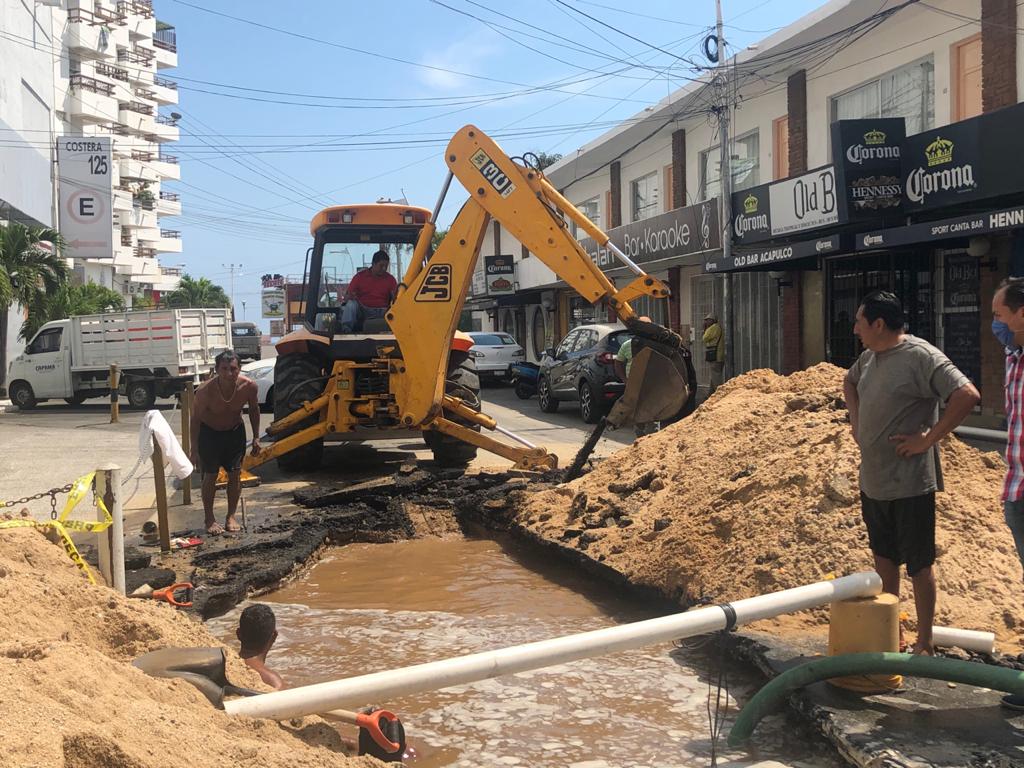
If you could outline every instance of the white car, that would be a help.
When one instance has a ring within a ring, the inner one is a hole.
[[[254,380],[257,385],[259,399],[262,411],[273,412],[274,406],[274,373],[276,358],[270,358],[253,361],[242,366],[241,371],[244,375]]]
[[[477,372],[482,377],[504,378],[508,373],[511,364],[525,362],[525,350],[508,334],[500,332],[470,332],[469,336],[473,339],[474,344],[469,353],[475,360]]]

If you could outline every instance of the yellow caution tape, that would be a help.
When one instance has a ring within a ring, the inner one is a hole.
[[[95,474],[94,472],[79,478],[74,482],[63,511],[57,520],[44,522],[28,519],[5,521],[0,521],[0,530],[27,527],[31,527],[44,531],[51,528],[57,532],[62,546],[70,558],[83,572],[92,585],[97,583],[89,568],[75,546],[67,531],[73,531],[99,533],[104,531],[112,525],[113,519],[101,497],[96,496],[96,505],[103,514],[104,521],[93,521],[68,519],[71,513],[91,489]]]

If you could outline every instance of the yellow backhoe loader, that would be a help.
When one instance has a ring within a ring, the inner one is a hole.
[[[613,427],[667,418],[679,412],[687,398],[687,371],[677,335],[659,325],[639,321],[629,302],[638,297],[668,298],[668,287],[639,268],[524,159],[513,160],[472,124],[459,130],[448,145],[445,157],[449,172],[434,210],[390,203],[331,207],[319,212],[310,224],[315,243],[307,256],[303,329],[288,334],[279,341],[274,384],[275,420],[267,430],[265,447],[257,457],[246,456],[246,470],[275,458],[285,470],[312,469],[320,463],[324,440],[364,440],[401,438],[403,430],[421,433],[439,465],[467,465],[479,447],[512,461],[518,468],[540,470],[556,467],[555,456],[504,429],[482,411],[470,339],[456,330],[490,219],[497,220],[536,257],[591,303],[606,301],[639,342],[627,388],[606,419]],[[382,248],[396,257],[401,275],[397,296],[381,320],[368,320],[360,333],[339,333],[342,315],[342,283],[338,276],[351,270],[351,264]],[[636,276],[629,284],[617,290],[570,233],[569,220],[618,257]],[[454,177],[470,194],[439,246],[434,249],[435,222]],[[408,266],[401,274],[401,258],[404,253]],[[502,436],[497,440],[481,430]]]

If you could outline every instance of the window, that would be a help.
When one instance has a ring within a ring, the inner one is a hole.
[[[953,71],[951,80],[953,92],[952,117],[953,121],[959,121],[982,114],[982,67],[981,34],[979,33],[953,45],[951,55]]]
[[[589,329],[581,331],[579,339],[572,351],[575,352],[581,352],[586,351],[596,346],[598,341],[598,333],[594,330]]]
[[[576,207],[592,222],[600,228],[601,226],[599,196],[595,196],[576,205]],[[570,222],[573,234],[578,240],[590,236],[578,228],[575,222]]]
[[[59,351],[61,344],[62,328],[53,328],[42,332],[36,337],[26,351],[29,354],[39,354]]]
[[[556,351],[556,356],[569,353],[577,343],[580,335],[584,331],[577,330],[573,330],[565,337],[559,345]]]
[[[883,117],[905,117],[907,135],[915,134],[931,128],[934,123],[934,75],[932,59],[930,57],[896,70],[888,74],[831,98],[831,120]]]
[[[631,182],[631,220],[635,222],[656,215],[658,211],[658,195],[657,172],[652,172]]]
[[[732,191],[735,192],[755,186],[760,183],[759,164],[759,133],[755,131],[732,140]],[[700,159],[701,185],[701,199],[706,200],[719,195],[721,191],[720,166],[720,148],[714,147],[701,153]]]
[[[789,176],[789,139],[788,116],[784,116],[773,120],[773,171],[775,180],[784,179]]]

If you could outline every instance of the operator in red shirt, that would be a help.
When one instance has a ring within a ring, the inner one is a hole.
[[[357,273],[348,285],[341,320],[341,334],[361,332],[364,320],[384,317],[388,308],[395,298],[398,286],[395,277],[388,273],[390,257],[386,251],[380,250],[373,255],[370,268]]]

